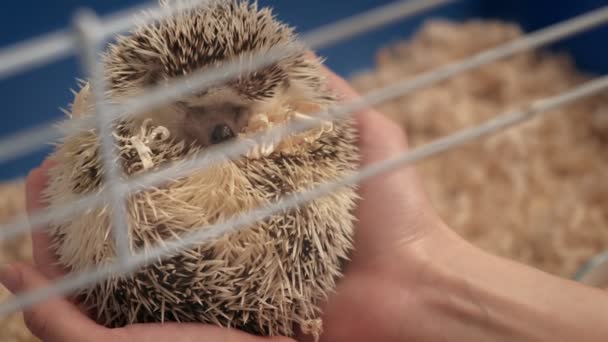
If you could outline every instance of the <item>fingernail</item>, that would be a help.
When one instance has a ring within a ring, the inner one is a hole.
[[[0,282],[13,293],[19,289],[20,283],[20,278],[19,273],[14,266],[10,265],[6,265],[0,268]]]

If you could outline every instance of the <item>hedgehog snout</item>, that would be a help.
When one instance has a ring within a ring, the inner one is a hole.
[[[215,108],[195,109],[192,108],[186,111],[183,129],[187,140],[206,146],[222,143],[234,138],[245,129],[248,121],[247,111],[243,109],[230,106],[224,106]]]

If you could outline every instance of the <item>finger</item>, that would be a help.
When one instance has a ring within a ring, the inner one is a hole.
[[[50,248],[51,244],[51,240],[45,227],[32,227],[32,239],[34,259],[37,266],[45,276],[51,279],[61,276],[64,272],[56,264],[57,258]],[[26,180],[26,209],[28,214],[32,214],[44,208],[45,206],[41,198],[42,192],[46,186],[48,179],[48,170],[53,164],[51,160],[46,160],[41,167],[31,171]]]
[[[24,319],[27,326],[34,335],[45,342],[69,342],[83,341],[89,339],[93,336],[100,335],[105,328],[100,327],[83,314],[74,306],[62,298],[53,297],[36,304],[24,311]],[[0,273],[0,280],[12,293],[18,294],[49,286],[48,280],[40,273],[36,270],[26,265],[20,265],[6,266]]]
[[[360,185],[359,191],[362,197],[357,208],[357,216],[361,226],[370,227],[377,227],[375,223],[396,216],[390,214],[409,208],[407,217],[411,219],[418,216],[426,216],[435,217],[434,212],[430,208],[426,194],[412,166],[404,169],[398,169],[389,173],[363,181]],[[390,119],[374,109],[365,109],[355,115],[358,123],[359,145],[362,158],[362,165],[375,164],[395,157],[405,152],[408,148],[407,137],[404,130]],[[322,71],[328,76],[329,86],[342,93],[347,100],[356,100],[360,96],[348,82],[327,67],[322,65]],[[358,229],[356,236],[358,246],[369,244],[375,248],[382,237],[374,230],[367,231]],[[391,198],[391,205],[386,205],[374,210],[367,209],[375,207],[376,203],[386,202],[387,198]],[[401,227],[404,222],[394,222],[393,227]],[[387,242],[396,237],[389,234],[382,234],[388,237]],[[396,234],[401,234],[401,230],[395,230]],[[409,191],[403,192],[404,187]]]
[[[45,159],[40,167],[33,169],[28,176],[26,181],[28,190],[27,195],[26,203],[28,211],[32,211],[43,208],[45,206],[42,200],[42,192],[46,186],[49,177],[48,172],[56,163],[51,159]]]
[[[40,168],[44,170],[47,170],[53,166],[56,165],[56,161],[53,159],[49,157],[44,160]]]
[[[205,341],[238,342],[295,342],[295,340],[284,337],[265,338],[251,335],[238,330],[193,323],[171,323],[167,324],[138,324],[116,329],[113,331],[125,341],[161,341],[184,342]]]

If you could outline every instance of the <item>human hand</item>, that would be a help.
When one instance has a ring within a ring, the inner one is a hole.
[[[608,321],[604,314],[608,309],[608,297],[605,293],[565,279],[561,279],[517,263],[486,253],[455,234],[439,217],[431,206],[413,169],[408,167],[369,179],[361,184],[359,195],[362,199],[357,208],[357,220],[354,255],[336,289],[323,308],[324,333],[322,341],[492,341],[607,341]],[[364,166],[387,159],[407,150],[406,137],[398,127],[379,113],[371,109],[356,114],[359,125],[360,145]],[[357,98],[357,94],[346,82],[327,69],[334,88],[348,99]]]
[[[337,291],[326,307],[324,340],[340,340],[355,334],[361,340],[371,340],[370,332],[382,340],[396,333],[397,326],[385,317],[390,314],[394,317],[406,314],[397,303],[411,298],[401,298],[403,291],[402,274],[410,274],[417,265],[413,262],[403,265],[402,259],[406,257],[408,246],[414,246],[431,236],[433,231],[440,223],[428,203],[412,169],[406,169],[366,181],[361,185],[360,192],[362,199],[356,214],[358,220],[355,247],[355,254]],[[97,325],[66,299],[54,298],[25,311],[25,317],[28,327],[38,336],[50,341],[59,340],[65,341],[78,340],[85,331],[87,337],[98,335],[103,338],[120,334],[157,337],[177,332],[199,337],[221,334],[246,339],[250,336],[199,325],[190,326],[187,330],[166,324],[162,326],[157,325],[133,326],[122,329],[106,329]],[[380,114],[372,110],[366,110],[356,114],[360,136],[360,147],[364,166],[390,158],[407,149],[407,141],[401,129]],[[16,265],[6,270],[3,279],[13,292],[27,291],[46,284],[66,274],[65,270],[57,266],[56,257],[51,250],[49,237],[43,229],[36,229],[32,234],[35,267],[24,265]],[[26,184],[28,213],[44,208],[39,195],[47,182],[47,171],[54,162],[48,160],[28,175]],[[347,83],[327,69],[333,88],[349,99],[358,96]],[[358,332],[352,327],[368,328]],[[357,313],[351,318],[349,313]]]

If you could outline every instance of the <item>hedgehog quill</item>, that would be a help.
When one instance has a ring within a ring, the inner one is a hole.
[[[241,230],[181,251],[125,276],[114,276],[79,292],[82,304],[93,311],[98,322],[109,327],[151,322],[198,322],[239,329],[262,336],[292,336],[299,330],[318,338],[322,331],[320,304],[335,287],[343,265],[353,247],[355,188],[347,187],[335,193],[314,200],[303,206],[267,218]],[[255,148],[240,158],[220,162],[157,187],[131,194],[127,199],[128,233],[132,252],[140,253],[196,229],[224,221],[238,214],[270,204],[290,194],[307,190],[316,185],[345,177],[356,169],[359,160],[354,123],[349,119],[332,122]],[[117,159],[125,178],[156,170],[169,163],[178,164],[202,154],[211,147],[231,140],[247,139],[250,135],[295,120],[308,120],[315,112],[328,109],[337,102],[320,68],[322,61],[312,59],[301,49],[260,70],[242,74],[229,82],[198,91],[150,111],[114,121],[113,129],[120,153]],[[104,56],[110,101],[119,103],[151,86],[162,86],[181,76],[217,67],[230,60],[246,61],[253,55],[283,44],[299,44],[293,29],[278,21],[270,10],[249,2],[213,0],[197,7],[181,10],[174,15],[153,24],[144,24],[112,43]],[[99,156],[100,141],[95,129],[72,133],[58,143],[52,158],[57,162],[51,171],[51,182],[44,193],[51,207],[66,204],[84,194],[100,191],[104,186],[104,168]],[[110,203],[66,221],[51,222],[50,231],[60,264],[73,271],[116,262],[116,252],[111,232]],[[84,81],[72,104],[70,113],[73,118],[94,115],[90,101],[90,86]],[[161,6],[179,6],[181,1],[161,1]]]

